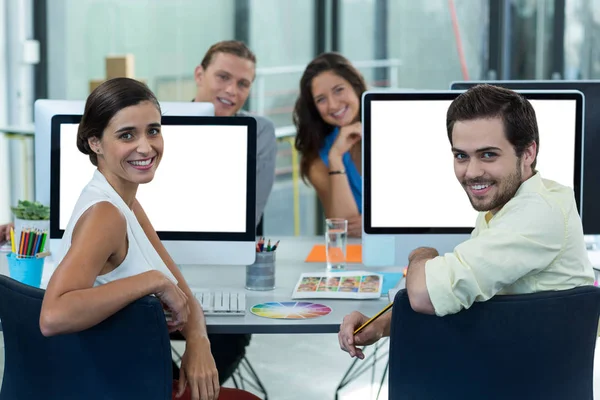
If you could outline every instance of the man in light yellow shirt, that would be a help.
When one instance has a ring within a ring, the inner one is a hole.
[[[450,106],[447,115],[448,135],[454,156],[454,168],[457,179],[464,188],[473,207],[480,212],[470,239],[457,246],[453,252],[441,256],[433,248],[419,248],[410,253],[406,284],[411,307],[418,312],[442,316],[455,313],[469,307],[476,301],[485,301],[497,294],[523,294],[541,291],[570,289],[578,286],[594,284],[594,273],[586,251],[582,226],[572,189],[542,178],[535,168],[539,145],[539,137],[535,112],[527,99],[510,90],[487,85],[479,85],[458,96]],[[372,344],[390,332],[391,312],[381,317],[354,336],[353,331],[369,319],[357,311],[345,317],[339,335],[340,348],[361,359],[365,356],[356,346]]]

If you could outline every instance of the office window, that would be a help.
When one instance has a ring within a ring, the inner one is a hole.
[[[451,82],[455,80],[472,79],[481,79],[487,55],[488,29],[488,1],[454,0],[423,0],[421,1],[387,1],[387,14],[387,57],[398,59],[403,63],[398,70],[398,86],[405,88],[428,89],[448,89]]]
[[[52,0],[48,9],[48,75],[49,97],[60,99],[85,99],[89,92],[89,80],[105,77],[105,56],[132,53],[135,57],[135,77],[144,79],[162,101],[190,100],[195,92],[193,71],[210,45],[216,41],[234,38],[234,0],[114,0]]]
[[[339,52],[353,62],[361,72],[370,87],[389,86],[388,82],[384,82],[387,72],[385,68],[377,68],[371,67],[369,61],[388,58],[385,49],[383,54],[377,54],[377,50],[386,39],[387,35],[385,31],[385,18],[382,25],[376,23],[378,5],[386,2],[370,0],[339,0],[339,26],[331,28],[337,30],[339,37]],[[384,75],[383,79],[376,78]],[[361,67],[366,63],[367,67]]]
[[[554,34],[554,0],[514,0],[511,5],[511,79],[551,79],[553,71],[552,57]]]
[[[249,43],[256,55],[259,69],[252,91],[250,101],[250,107],[251,111],[267,116],[279,127],[292,125],[292,112],[294,103],[298,94],[298,87],[301,74],[314,55],[314,1],[300,0],[251,0],[250,5],[250,28]]]
[[[565,43],[564,47],[565,63],[565,79],[600,79],[600,2],[596,0],[567,0],[565,14]]]
[[[315,208],[314,191],[294,177],[294,172],[292,145],[295,133],[292,121],[292,115],[294,104],[298,95],[300,78],[306,66],[314,57],[314,34],[315,28],[314,13],[314,0],[249,0],[249,44],[257,58],[257,75],[251,91],[248,108],[251,112],[268,117],[274,122],[279,137],[276,167],[276,181],[268,201],[263,221],[265,234],[278,236],[299,234],[310,235],[315,232]]]
[[[370,0],[341,0],[339,3],[339,26],[332,29],[338,29],[340,52],[347,58],[354,61],[371,60],[376,58],[375,51],[378,42],[386,39],[378,29],[375,21],[378,3],[387,3],[385,2]]]

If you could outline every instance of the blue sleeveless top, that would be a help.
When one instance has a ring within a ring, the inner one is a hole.
[[[353,161],[349,152],[347,152],[343,155],[342,159],[347,178],[359,212],[362,216],[362,178]],[[323,146],[319,152],[320,157],[326,166],[329,167],[328,153],[339,134],[339,127],[336,127],[330,134],[325,137],[325,141]]]

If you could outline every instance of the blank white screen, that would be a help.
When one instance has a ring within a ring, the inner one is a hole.
[[[140,185],[136,196],[157,231],[188,232],[246,232],[247,156],[247,127],[235,125],[227,126],[203,125],[163,125],[164,152],[154,178],[150,183]],[[76,146],[77,124],[61,124],[60,193],[60,229],[65,229],[81,191],[91,179],[95,168],[91,163],[88,156],[81,153]]]
[[[477,212],[473,209],[464,190],[454,174],[452,153],[446,130],[446,113],[451,100],[394,100],[394,101],[371,101],[371,209],[372,227],[474,227]],[[576,100],[530,100],[536,114],[540,137],[540,148],[536,168],[544,179],[554,180],[566,186],[573,187],[576,119]]]

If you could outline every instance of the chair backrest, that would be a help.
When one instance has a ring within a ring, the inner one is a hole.
[[[541,292],[536,294],[496,296],[488,301],[475,303],[471,308],[452,315],[440,317],[415,313],[411,307],[405,290],[396,295],[393,308],[390,347],[390,374],[389,379],[390,399],[418,400],[459,398],[463,400],[568,399],[593,400],[593,365],[600,306],[600,288],[588,286],[564,291]]]
[[[172,383],[171,348],[163,309],[158,299],[148,296],[136,301],[96,326],[82,332],[46,338],[41,334],[39,323],[42,302],[45,291],[25,285],[0,274],[0,316],[5,344],[5,367],[0,396],[0,400],[41,399],[49,400],[84,399],[91,400],[102,399],[145,399],[170,400]]]

